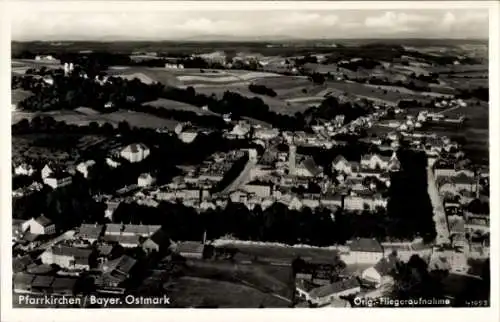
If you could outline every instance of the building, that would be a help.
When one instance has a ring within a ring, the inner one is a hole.
[[[353,277],[348,279],[330,284],[324,285],[319,287],[315,287],[310,283],[303,283],[308,285],[304,289],[300,286],[295,288],[299,297],[309,302],[311,305],[319,307],[327,306],[342,296],[348,296],[358,294],[361,290],[361,285],[356,277]]]
[[[151,174],[147,173],[143,173],[138,177],[138,181],[137,185],[140,187],[147,187],[153,185],[156,181],[156,180]]]
[[[299,177],[315,177],[320,176],[323,172],[322,168],[316,164],[313,158],[311,157],[307,157],[301,162],[297,165],[295,167],[294,175],[298,176]]]
[[[56,228],[54,223],[49,219],[43,215],[36,218],[33,218],[29,220],[24,222],[21,226],[21,230],[24,232],[28,231],[32,234],[39,235],[51,235],[56,233]]]
[[[273,183],[254,181],[253,181],[246,184],[241,188],[249,193],[252,193],[259,197],[264,198],[270,197],[272,194]]]
[[[43,180],[44,179],[48,177],[53,173],[54,173],[55,169],[51,165],[47,164],[42,168],[41,172],[41,176]]]
[[[193,259],[203,259],[204,244],[199,242],[187,241],[184,242],[179,242],[176,246],[176,252],[180,254],[182,256],[186,258]]]
[[[268,129],[266,128],[260,128],[256,130],[255,129],[254,136],[255,138],[267,141],[277,137],[279,134],[279,130],[275,128]]]
[[[89,258],[92,252],[91,249],[78,248],[59,244],[60,245],[56,245],[42,253],[41,258],[42,263],[50,265],[52,264],[56,264],[63,268],[69,269],[88,270],[90,267],[89,262]]]
[[[103,273],[96,279],[95,283],[98,289],[112,289],[119,288],[122,284],[125,281],[129,278],[132,271],[135,266],[137,261],[129,256],[125,255],[120,257],[113,260],[108,261],[100,265],[100,271]]]
[[[193,142],[196,138],[198,136],[198,132],[194,130],[189,130],[185,131],[182,131],[182,132],[178,134],[178,138],[183,142],[188,144]]]
[[[55,189],[67,186],[71,184],[72,182],[72,178],[68,173],[57,171],[59,172],[51,173],[46,177],[43,180],[44,183],[54,189]]]
[[[120,151],[120,153],[121,157],[127,160],[132,163],[135,163],[140,162],[149,156],[150,152],[150,150],[148,147],[141,143],[135,143],[129,145]]]
[[[332,165],[332,169],[338,172],[350,175],[359,171],[361,165],[357,162],[350,162],[346,160],[343,156],[339,155],[333,160]]]
[[[138,225],[130,224],[124,226],[121,234],[125,236],[129,236],[138,235],[144,237],[149,237],[156,233],[157,231],[161,229],[161,225]]]
[[[368,190],[364,189],[357,192],[353,195],[346,196],[344,199],[344,209],[354,211],[359,211],[368,210],[373,211],[380,207],[381,208],[387,208],[387,199],[383,198],[380,194],[375,194]]]
[[[14,175],[30,176],[34,174],[35,171],[33,167],[30,165],[26,163],[24,163],[14,168]]]
[[[154,252],[161,253],[165,252],[167,250],[171,243],[170,239],[167,233],[162,229],[159,229],[153,234],[142,244],[142,248],[148,253]]]
[[[102,234],[104,226],[103,225],[91,224],[82,224],[79,228],[78,232],[76,235],[76,237],[86,241],[92,244],[99,239],[99,238]]]
[[[104,235],[103,240],[109,243],[115,243],[120,245],[125,248],[135,248],[141,245],[141,236],[139,235]]]
[[[384,277],[388,276],[397,270],[397,265],[398,261],[397,256],[391,254],[387,257],[383,258],[373,266],[363,271],[361,278],[365,281],[372,285],[376,288],[378,288],[382,285]]]
[[[109,223],[111,224],[106,224],[105,232],[105,236],[112,235],[120,235],[124,228],[124,225],[122,224],[117,224]]]
[[[370,263],[374,265],[382,259],[384,255],[383,247],[376,239],[362,238],[358,238],[351,241],[349,245],[349,252],[345,254],[342,254],[341,259],[348,264],[353,263],[366,264],[370,264]]]
[[[391,157],[388,157],[376,154],[372,154],[368,155],[363,155],[361,159],[361,167],[367,168],[370,169],[388,169],[389,163],[391,161]]]
[[[88,178],[89,174],[89,171],[95,166],[96,162],[93,160],[88,160],[86,161],[81,163],[77,165],[76,170],[82,174],[84,178]]]

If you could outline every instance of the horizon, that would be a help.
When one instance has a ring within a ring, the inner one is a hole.
[[[197,42],[234,40],[242,42],[247,41],[327,41],[361,39],[488,39],[489,27],[489,14],[487,9],[437,9],[383,10],[379,9],[311,10],[281,10],[181,11],[162,11],[116,12],[103,10],[98,12],[66,11],[63,6],[50,11],[40,11],[35,5],[21,9],[12,16],[11,36],[13,41],[23,42],[42,41],[54,42],[71,41],[98,41],[102,42],[139,41],[193,41]]]

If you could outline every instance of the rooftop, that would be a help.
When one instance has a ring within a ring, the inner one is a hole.
[[[356,277],[341,281],[330,284],[313,289],[310,293],[310,296],[314,298],[318,298],[332,295],[343,291],[352,289],[360,287],[360,283]]]
[[[362,252],[383,252],[383,250],[382,246],[376,239],[362,238],[353,239],[350,245],[350,249],[351,251]]]
[[[177,244],[177,251],[180,253],[202,253],[204,248],[204,245],[200,242],[188,241],[184,241],[186,242],[181,242]]]

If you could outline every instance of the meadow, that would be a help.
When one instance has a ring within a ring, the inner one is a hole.
[[[116,128],[120,122],[124,121],[128,122],[131,127],[146,128],[156,129],[159,128],[166,128],[173,130],[178,123],[177,121],[161,118],[150,114],[139,112],[120,110],[118,111],[106,114],[84,114],[73,111],[61,111],[39,112],[24,112],[16,111],[12,112],[11,124],[14,124],[18,122],[22,119],[26,119],[30,120],[37,116],[51,116],[57,121],[63,121],[69,124],[79,125],[80,126],[95,122],[99,124],[109,123]]]

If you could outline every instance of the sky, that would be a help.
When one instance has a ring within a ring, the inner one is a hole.
[[[31,5],[22,8],[11,15],[11,28],[12,40],[19,41],[46,40],[198,40],[214,38],[219,39],[260,39],[284,38],[307,39],[383,38],[488,38],[488,9],[449,9],[377,10],[266,10],[189,10],[151,11],[143,10],[118,12],[114,11],[79,11],[58,9],[49,11],[43,10],[39,6]]]

